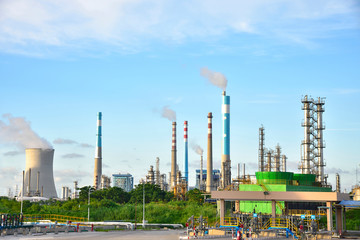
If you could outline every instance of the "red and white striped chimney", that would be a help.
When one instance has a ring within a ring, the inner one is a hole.
[[[177,170],[176,149],[176,121],[172,122],[172,142],[171,159],[171,176],[170,183],[171,189],[173,192],[175,185],[176,187]]]
[[[213,184],[212,181],[213,162],[212,155],[212,119],[213,117],[211,112],[209,113],[208,114],[208,137],[207,156],[207,171],[206,188],[206,192],[211,192]]]

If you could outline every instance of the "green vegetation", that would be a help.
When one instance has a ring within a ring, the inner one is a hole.
[[[204,197],[198,189],[190,190],[186,195],[187,201],[175,201],[173,193],[163,191],[156,185],[145,184],[145,186],[140,184],[129,193],[128,193],[117,187],[95,191],[90,187],[90,220],[95,221],[120,220],[125,221],[142,222],[143,200],[143,187],[145,187],[145,217],[149,223],[180,223],[184,224],[191,215],[198,216],[202,215],[208,217],[210,223],[216,222],[216,205],[203,203]],[[80,217],[87,217],[89,187],[84,187],[80,189],[79,198],[66,201],[51,200],[33,203],[24,200],[23,207],[24,214],[55,214]],[[16,213],[20,212],[20,202],[2,197],[0,200],[0,212],[5,213]]]

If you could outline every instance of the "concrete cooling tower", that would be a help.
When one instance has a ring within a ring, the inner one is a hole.
[[[24,196],[40,196],[48,198],[57,198],[57,195],[54,182],[53,171],[53,163],[54,149],[28,148],[30,149],[26,149],[26,166],[24,182]]]

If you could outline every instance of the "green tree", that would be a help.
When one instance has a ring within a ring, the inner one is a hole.
[[[167,202],[172,199],[168,199],[172,196],[168,194],[165,191],[161,190],[159,186],[158,185],[148,184],[149,183],[145,184],[145,201],[146,203],[153,202],[157,202],[162,201]],[[143,201],[143,190],[144,184],[138,184],[135,189],[133,189],[130,193],[131,196],[130,201],[132,203],[138,202],[136,203],[142,203]]]
[[[186,193],[186,199],[191,202],[202,203],[203,203],[204,199],[204,198],[200,190],[195,188],[196,189],[191,190]]]

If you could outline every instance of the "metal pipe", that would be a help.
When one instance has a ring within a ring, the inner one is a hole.
[[[173,192],[177,182],[177,180],[176,182],[177,176],[176,177],[177,168],[176,151],[176,121],[172,122],[172,142],[171,159],[171,181],[170,183],[171,189]]]
[[[222,156],[221,160],[222,164],[221,163],[222,171],[222,188],[224,188],[229,185],[231,184],[231,170],[230,149],[230,96],[226,96],[226,93],[227,92],[223,91],[223,102],[222,106],[223,122],[223,128],[222,149]]]
[[[264,149],[265,141],[264,143],[265,137],[264,127],[262,125],[259,129],[259,157],[258,155],[259,161],[259,171],[265,171],[265,166],[264,168],[265,162],[264,157],[265,159]]]
[[[185,159],[185,167],[184,171],[185,169],[185,179],[188,186],[188,121],[184,121],[184,142],[185,146],[183,147],[185,147],[184,151]]]
[[[211,112],[209,112],[208,115],[208,136],[207,155],[207,173],[206,188],[206,192],[210,193],[213,188],[213,178],[212,174],[213,170],[212,148],[212,119],[213,117]]]
[[[37,196],[40,195],[39,186],[40,177],[40,173],[38,170],[37,175],[37,187],[36,194]]]
[[[32,195],[31,194],[31,187],[30,189],[31,183],[31,168],[29,168],[28,173],[28,196]]]
[[[94,178],[94,188],[96,189],[100,189],[102,173],[102,113],[100,112],[98,113],[97,126],[97,142],[95,154],[95,159]]]

